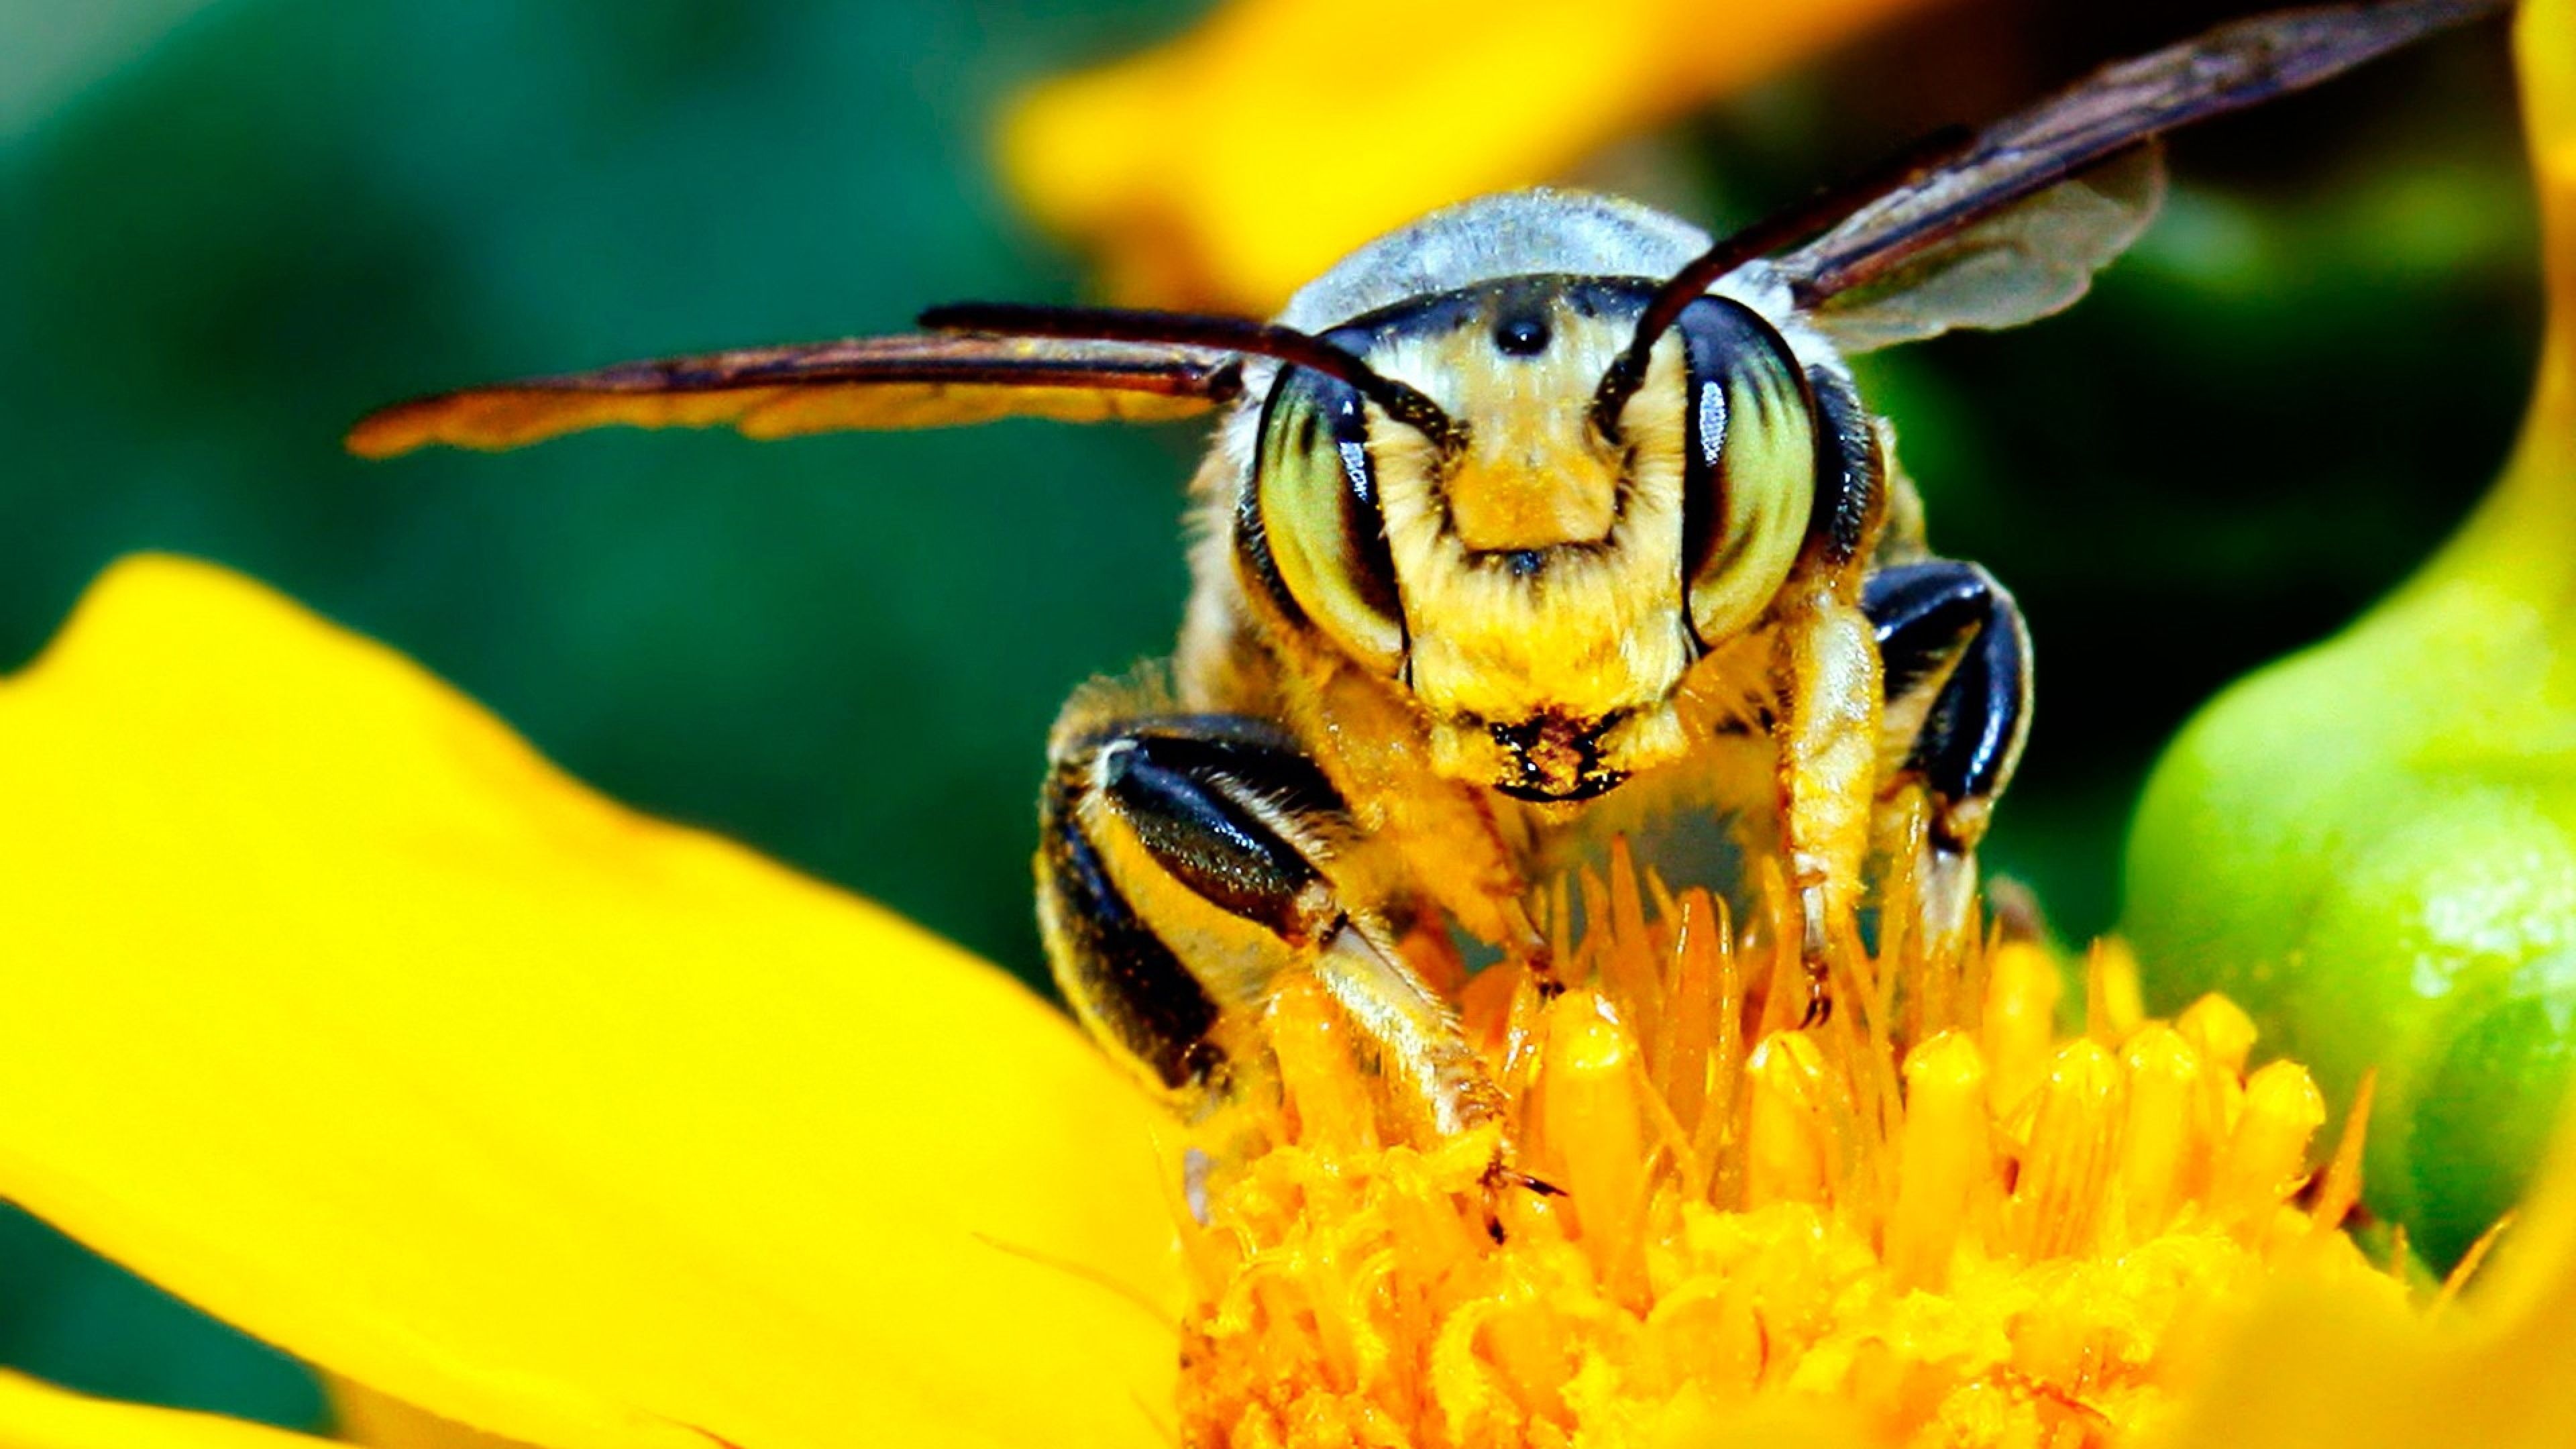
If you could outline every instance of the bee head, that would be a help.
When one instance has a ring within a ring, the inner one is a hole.
[[[1654,280],[1537,273],[1406,300],[1325,331],[1322,338],[1437,406],[1431,425],[1398,420],[1347,381],[1304,366],[1281,366],[1264,401],[1235,531],[1243,570],[1289,617],[1409,693],[1429,721],[1435,765],[1443,774],[1546,803],[1586,799],[1688,750],[1674,697],[1695,660],[1754,624],[1781,587],[1805,534],[1816,481],[1818,428],[1804,372],[1781,335],[1749,306],[1717,295],[1692,301],[1646,352],[1643,374],[1608,388],[1658,284]]]

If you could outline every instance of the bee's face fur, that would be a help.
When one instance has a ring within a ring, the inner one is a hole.
[[[1583,801],[1690,750],[1675,698],[1695,661],[1756,621],[1788,573],[1805,532],[1815,483],[1816,429],[1805,377],[1807,351],[1754,308],[1725,298],[1701,303],[1657,343],[1645,379],[1610,431],[1595,422],[1593,400],[1664,270],[1660,232],[1689,229],[1623,204],[1554,196],[1555,235],[1531,236],[1528,224],[1477,261],[1614,263],[1615,270],[1524,270],[1396,299],[1319,330],[1380,373],[1420,389],[1463,426],[1463,443],[1446,452],[1330,377],[1283,367],[1250,409],[1234,530],[1250,583],[1270,593],[1288,627],[1307,628],[1411,697],[1439,774],[1542,803]],[[1371,296],[1345,274],[1380,270],[1423,253],[1497,220],[1491,204],[1452,209],[1357,255],[1316,286],[1346,306]],[[1600,252],[1595,234],[1603,221],[1656,228]]]

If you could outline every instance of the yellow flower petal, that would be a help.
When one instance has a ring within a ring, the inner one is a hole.
[[[468,1427],[336,1376],[327,1381],[334,1437],[373,1449],[524,1449],[520,1442]]]
[[[497,723],[405,661],[210,565],[144,558],[103,578],[48,656],[0,690],[0,950],[11,971],[0,1021],[0,1190],[188,1299],[353,1381],[480,1429],[544,1445],[1151,1444],[1171,1396],[1177,1263],[1151,1137],[1156,1119],[1066,1023],[1012,981],[893,917],[708,836],[639,818],[568,780]]]
[[[15,1449],[329,1449],[323,1441],[290,1431],[212,1415],[113,1402],[72,1393],[13,1372],[0,1370],[0,1443]]]
[[[1124,300],[1268,310],[1354,245],[1452,200],[1555,178],[1604,144],[1777,69],[1918,0],[1598,0],[1584,6],[1537,0],[1391,5],[1374,0],[1233,0],[1184,37],[1123,63],[1047,83],[1023,97],[1003,121],[1000,152],[1008,182],[1043,223],[1102,251],[1110,290]]]
[[[2430,1449],[2469,1444],[2484,1449],[2555,1449],[2576,1442],[2576,1377],[2568,1368],[2576,1349],[2576,1130],[2565,1131],[2530,1208],[2508,1232],[2498,1268],[2447,1315],[2430,1320],[2388,1296],[2359,1291],[2351,1283],[2293,1274],[2211,1360],[2212,1372],[2160,1449],[2309,1449]]]

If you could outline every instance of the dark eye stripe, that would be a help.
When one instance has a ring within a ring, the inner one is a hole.
[[[1825,561],[1839,566],[1855,558],[1875,513],[1881,506],[1885,467],[1876,432],[1867,410],[1850,384],[1819,370],[1807,376],[1814,405],[1823,426],[1818,431],[1819,502],[1811,528],[1819,536]]]
[[[1699,402],[1691,411],[1685,470],[1683,526],[1683,578],[1687,581],[1701,576],[1723,535],[1727,503],[1723,462],[1729,416],[1723,377],[1703,370],[1703,361],[1685,333],[1686,364]]]
[[[1692,301],[1672,328],[1680,340],[1689,395],[1685,424],[1681,573],[1697,627],[1722,633],[1742,624],[1767,591],[1769,575],[1783,568],[1813,501],[1814,462],[1808,438],[1815,430],[1804,375],[1783,338],[1760,314],[1732,299],[1712,295]]]
[[[1705,296],[1686,308],[1676,326],[1684,348],[1685,371],[1697,400],[1690,410],[1684,510],[1684,580],[1699,579],[1727,534],[1734,487],[1728,474],[1726,446],[1731,422],[1729,396],[1740,370],[1777,361],[1773,330],[1732,299]],[[1754,389],[1755,425],[1767,424],[1767,389]]]
[[[1366,418],[1357,392],[1337,379],[1318,377],[1319,389],[1326,392],[1336,449],[1347,486],[1341,513],[1343,544],[1352,567],[1354,588],[1365,605],[1389,618],[1401,621],[1402,609],[1373,466],[1367,454]]]

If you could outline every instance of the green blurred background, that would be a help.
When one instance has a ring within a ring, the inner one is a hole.
[[[983,137],[998,101],[1033,76],[1122,54],[1187,24],[1194,0],[739,5],[707,0],[458,0],[412,7],[311,0],[0,0],[0,669],[31,658],[99,567],[129,549],[173,548],[235,565],[424,660],[589,781],[649,810],[710,826],[888,903],[1033,978],[1042,975],[1026,897],[1042,733],[1075,682],[1167,648],[1184,591],[1175,513],[1197,435],[1003,425],[976,431],[750,444],[729,435],[602,433],[501,457],[438,454],[370,467],[338,453],[339,431],[369,405],[430,388],[662,352],[900,328],[928,300],[1079,295],[1082,267],[1017,219],[987,165]],[[2080,939],[2114,920],[2119,832],[2157,744],[2225,679],[2332,629],[2424,557],[2493,473],[2523,403],[2539,311],[2503,36],[2491,26],[2180,141],[2169,214],[2080,310],[2022,333],[1950,338],[1869,363],[1864,380],[1899,425],[1943,551],[1985,560],[2025,602],[2040,654],[2038,731],[1992,846],[1998,868],[2034,884],[2060,932]],[[1987,118],[2100,60],[2166,42],[2236,7],[1961,2],[1928,11],[1603,158],[1589,176],[1714,221],[1739,220],[1941,122]],[[299,1369],[193,1315],[22,1217],[0,1218],[0,1361],[96,1391],[312,1425],[322,1403]],[[1327,165],[1280,117],[1251,165]]]

